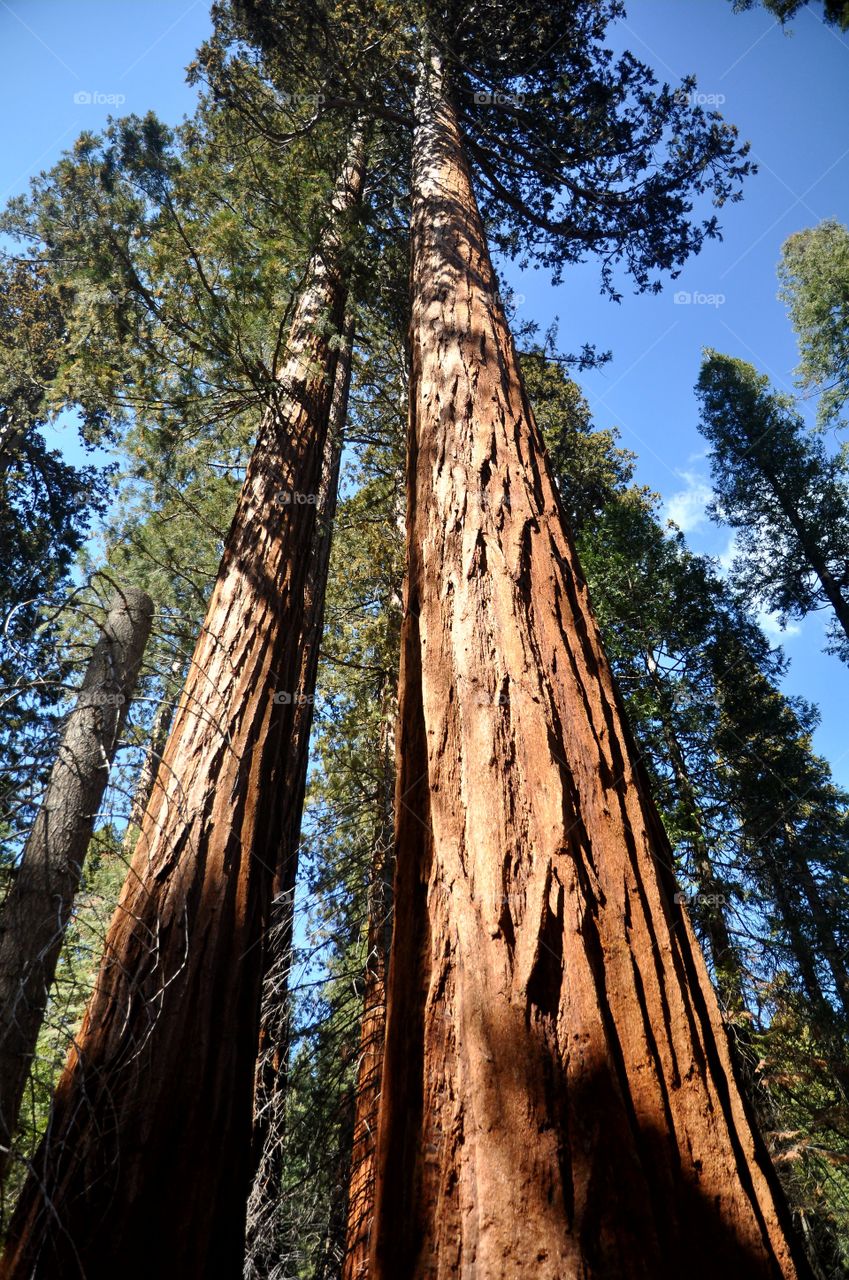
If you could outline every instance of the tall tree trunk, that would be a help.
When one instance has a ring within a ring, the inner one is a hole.
[[[772,488],[780,507],[797,537],[801,551],[815,574],[845,635],[849,638],[849,602],[843,594],[841,585],[832,572],[806,517],[795,504],[785,485],[768,465],[762,465],[763,474]]]
[[[40,807],[0,918],[0,1178],[5,1173],[26,1083],[65,934],[82,874],[83,864],[151,630],[154,605],[148,596],[134,587],[117,592],[92,655],[74,707],[68,719]]]
[[[128,856],[132,854],[153,789],[162,757],[168,738],[174,711],[173,700],[166,698],[159,703],[152,722],[142,765],[136,783],[124,838],[124,848]]]
[[[255,1170],[248,1204],[245,1276],[263,1279],[272,1274],[277,1257],[277,1223],[282,1185],[286,1099],[290,1045],[290,1004],[289,981],[292,951],[295,889],[298,871],[300,833],[307,778],[313,703],[324,618],[327,579],[337,501],[340,464],[348,406],[355,322],[351,316],[347,321],[337,364],[331,414],[316,508],[316,527],[305,587],[300,676],[297,685],[291,746],[288,757],[286,787],[293,795],[277,863],[263,979],[262,1014],[255,1082],[253,1143]]]
[[[803,853],[799,848],[795,833],[789,823],[785,823],[773,840],[774,850],[764,860],[763,873],[789,941],[790,949],[797,964],[805,993],[813,1011],[827,1022],[836,1012],[824,990],[818,967],[818,952],[826,960],[835,983],[836,992],[845,1016],[848,996],[844,963],[834,938],[826,923],[826,912],[814,877]],[[811,942],[810,931],[812,927],[817,946]]]
[[[629,736],[501,307],[456,121],[435,59],[421,76],[413,165],[413,381],[408,469],[408,578],[402,654],[396,842],[397,870],[371,1280],[428,1280],[477,1275],[493,1280],[588,1278],[793,1277],[801,1275],[776,1179],[735,1082],[716,999],[686,915],[675,901],[671,855]]]
[[[699,882],[699,915],[709,947],[718,988],[725,1006],[732,1014],[745,1011],[746,1005],[743,971],[738,952],[730,933],[724,911],[724,895],[715,871],[710,849],[705,835],[704,820],[673,720],[671,703],[668,692],[657,673],[657,665],[653,654],[644,654],[645,666],[657,699],[664,741],[675,779],[677,790],[692,833],[694,868]]]
[[[396,691],[387,680],[384,687],[381,735],[381,762],[384,784],[379,798],[380,814],[372,861],[368,896],[367,955],[355,1094],[354,1126],[349,1179],[345,1252],[341,1280],[367,1280],[370,1240],[374,1210],[377,1124],[382,1072],[386,1009],[386,974],[391,936],[390,914],[391,888],[387,874],[392,858],[394,768],[397,709]]]
[[[791,850],[791,860],[803,890],[818,943],[834,980],[836,993],[843,1010],[844,1017],[849,1018],[849,977],[843,953],[837,944],[833,931],[829,926],[829,913],[808,860],[800,849],[794,832],[789,824],[785,824],[785,839]]]
[[[335,369],[333,336],[341,331],[346,294],[341,221],[359,196],[362,180],[361,143],[356,138],[338,184],[322,244],[311,262],[295,318],[276,402],[262,423],[159,774],[107,942],[97,986],[55,1097],[49,1128],[16,1210],[0,1275],[106,1278],[238,1276],[243,1264],[246,1205],[250,1179],[253,1082],[259,1029],[263,947],[278,856],[298,797],[287,781],[300,678],[304,599]]]

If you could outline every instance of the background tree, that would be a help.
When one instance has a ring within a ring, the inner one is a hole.
[[[25,1087],[65,931],[70,918],[96,816],[135,689],[152,620],[153,602],[136,588],[124,588],[115,595],[71,713],[68,718],[43,799],[0,915],[0,1177],[5,1171]]]
[[[793,18],[801,9],[810,7],[805,0],[733,0],[735,11],[745,11],[754,7],[759,3],[783,24]],[[846,0],[823,0],[823,16],[826,22],[838,26],[844,30],[849,28],[849,5]]]
[[[107,476],[103,467],[70,465],[45,439],[42,429],[53,420],[55,409],[48,393],[63,359],[67,329],[65,319],[66,298],[50,279],[43,263],[0,257],[0,621],[0,746],[5,766],[0,788],[0,827],[9,859],[15,859],[32,818],[56,748],[56,724],[71,670],[59,657],[59,605],[70,586],[72,565],[92,524],[104,509]],[[85,440],[97,439],[102,417],[91,412],[84,418]]]
[[[801,386],[808,392],[818,392],[820,396],[818,409],[820,422],[824,425],[837,418],[849,397],[849,246],[849,230],[836,220],[826,219],[815,227],[795,233],[784,243],[778,270],[781,287],[778,296],[786,303],[800,349],[801,359],[797,372]]]
[[[849,466],[843,453],[830,457],[822,441],[808,432],[789,399],[770,391],[768,380],[745,361],[708,351],[696,386],[701,403],[701,430],[712,446],[711,464],[715,493],[712,514],[735,529],[735,578],[747,593],[781,615],[803,617],[812,610],[829,607],[833,614],[830,633],[833,650],[846,661],[849,657]]]

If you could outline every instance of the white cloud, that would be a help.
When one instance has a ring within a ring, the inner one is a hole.
[[[687,487],[674,494],[667,502],[665,508],[665,516],[671,520],[686,534],[701,527],[707,521],[706,508],[712,497],[712,490],[703,477],[694,472],[682,471],[680,475]]]
[[[789,622],[783,628],[780,623],[778,614],[764,609],[759,609],[756,614],[756,619],[760,627],[769,638],[779,641],[788,639],[799,635],[802,629],[800,624]]]
[[[778,642],[792,638],[800,634],[802,629],[800,624],[789,622],[782,628],[779,614],[775,612],[770,612],[763,607],[759,607],[754,610],[754,617],[760,627],[769,638]],[[722,574],[727,576],[730,572],[737,550],[736,534],[732,533],[725,548],[717,557]]]
[[[730,571],[735,557],[737,553],[737,547],[736,534],[732,533],[725,548],[718,556],[718,561],[723,574],[727,575]]]

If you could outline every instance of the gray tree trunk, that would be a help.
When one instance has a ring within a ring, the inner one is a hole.
[[[0,1174],[4,1173],[27,1079],[69,917],[80,880],[83,863],[151,629],[153,605],[148,595],[134,587],[117,592],[93,653],[74,708],[69,716],[46,790],[0,919]]]

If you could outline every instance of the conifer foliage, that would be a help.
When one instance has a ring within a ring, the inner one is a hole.
[[[729,580],[666,525],[613,430],[597,430],[567,367],[603,360],[589,345],[566,357],[514,319],[497,267],[536,265],[559,283],[576,263],[595,262],[604,293],[659,292],[720,228],[721,210],[740,199],[752,166],[734,128],[682,84],[661,84],[635,53],[610,51],[621,0],[564,0],[553,5],[339,0],[215,0],[212,33],[190,68],[199,106],[176,131],[148,113],[84,135],[0,220],[21,254],[2,259],[0,390],[0,526],[15,536],[0,595],[23,640],[2,656],[16,693],[0,710],[0,831],[11,833],[0,941],[9,944],[28,861],[20,854],[48,765],[55,698],[37,668],[73,628],[49,612],[46,596],[89,598],[98,575],[155,604],[140,709],[126,728],[138,774],[120,823],[91,811],[61,900],[62,936],[53,938],[26,1053],[31,1107],[12,1160],[1,1276],[385,1280],[742,1277],[838,1277],[849,1261],[849,801],[811,745],[817,709],[781,691],[786,662],[756,624],[750,601],[788,618],[829,609],[831,646],[845,658],[849,634],[849,485],[844,458],[745,362],[708,351],[697,390],[712,455],[715,515],[735,528],[737,557]],[[830,222],[787,242],[781,282],[802,347],[801,383],[822,392],[821,423],[835,424],[845,401],[842,228]],[[42,427],[74,412],[84,442],[114,449],[112,470],[73,469],[43,444]]]

